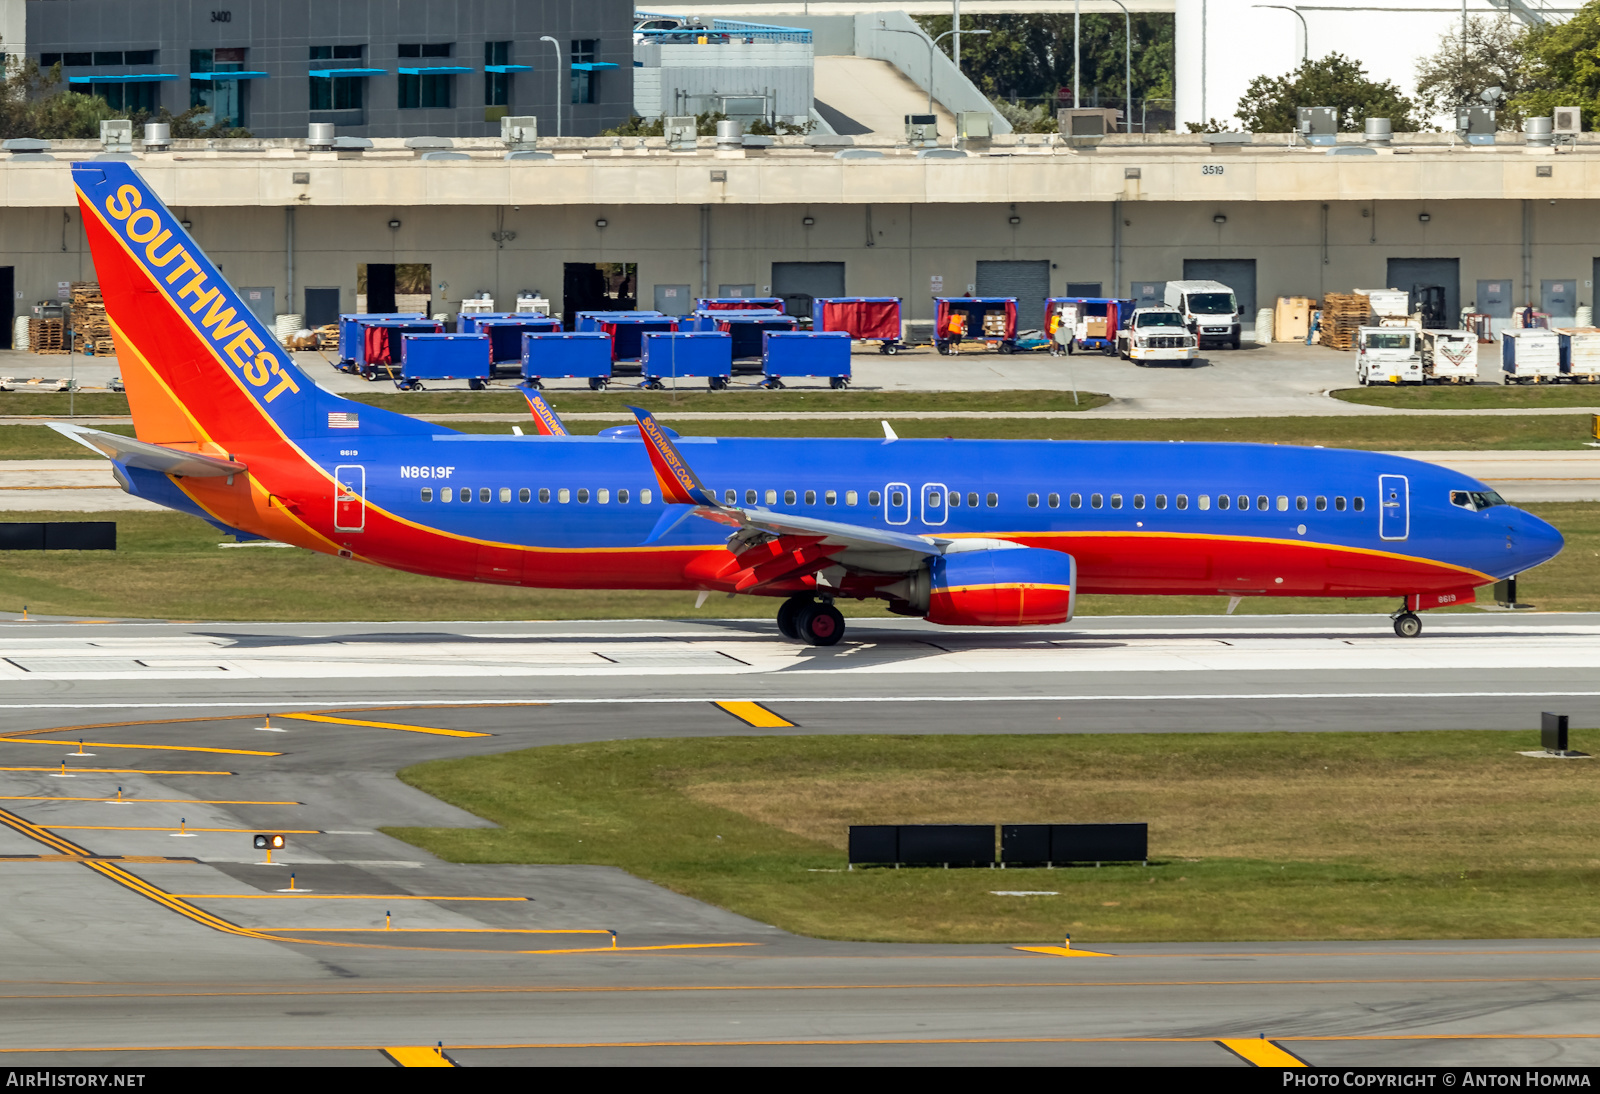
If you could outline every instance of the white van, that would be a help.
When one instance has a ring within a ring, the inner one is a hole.
[[[1167,306],[1182,313],[1191,332],[1197,336],[1199,347],[1227,345],[1234,349],[1240,348],[1242,310],[1232,289],[1217,281],[1171,281],[1166,283],[1164,300]]]

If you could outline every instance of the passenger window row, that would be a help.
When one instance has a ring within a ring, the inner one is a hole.
[[[1313,508],[1319,512],[1329,510],[1330,498],[1326,496],[1280,496],[1255,495],[1254,509],[1264,512],[1274,510],[1285,512],[1291,509],[1302,512]],[[1157,510],[1166,510],[1170,503],[1176,510],[1188,510],[1191,498],[1185,494],[1174,495],[1157,494],[1152,497],[1142,494],[1132,494],[1131,500],[1132,509],[1145,510],[1148,502]],[[1248,510],[1252,508],[1252,497],[1241,493],[1236,497],[1229,495],[1216,495],[1216,508],[1220,510]],[[1347,499],[1341,495],[1331,498],[1333,510],[1343,512],[1347,507],[1356,512],[1364,511],[1364,500],[1359,496]],[[1098,493],[1088,495],[1090,508],[1097,509],[1105,507],[1108,496]],[[1211,495],[1197,495],[1194,500],[1196,508],[1202,511],[1212,509]],[[1109,494],[1109,508],[1118,510],[1124,508],[1125,496],[1119,493]],[[1068,496],[1068,506],[1075,509],[1083,507],[1084,494],[1074,493]],[[1053,493],[1046,496],[1045,503],[1050,508],[1060,508],[1061,496]],[[1029,494],[1027,500],[1029,507],[1036,508],[1040,506],[1040,494]]]
[[[580,504],[609,504],[612,500],[612,490],[601,488],[592,491],[586,488],[573,489],[567,488],[540,488],[537,492],[539,503],[550,504],[553,495],[558,504],[567,504],[575,499]],[[465,505],[474,501],[474,489],[467,487],[458,488],[442,487],[437,492],[440,503],[449,503],[458,500]],[[481,504],[493,502],[496,497],[496,491],[486,486],[476,489],[476,501]],[[616,504],[629,504],[632,496],[629,488],[615,490]],[[529,488],[521,488],[515,492],[516,500],[525,504],[532,501],[533,493]],[[501,487],[498,491],[498,502],[511,503],[513,499],[513,488]],[[435,488],[423,487],[419,494],[423,504],[435,501]],[[647,506],[652,503],[652,491],[648,489],[638,490],[638,502]]]

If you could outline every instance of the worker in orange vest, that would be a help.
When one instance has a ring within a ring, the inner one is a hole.
[[[966,332],[967,322],[966,312],[952,309],[948,318],[945,331],[950,354],[955,355],[959,353],[959,345]]]

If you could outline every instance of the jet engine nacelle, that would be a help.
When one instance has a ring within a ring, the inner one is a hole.
[[[945,625],[1018,626],[1062,623],[1072,618],[1076,585],[1076,564],[1073,556],[1042,548],[1014,548],[958,552],[932,558],[929,569],[927,621]]]

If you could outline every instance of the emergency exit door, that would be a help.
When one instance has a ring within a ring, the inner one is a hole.
[[[359,532],[364,531],[364,503],[365,471],[363,465],[340,465],[335,468],[334,526],[336,531]]]
[[[1408,536],[1409,514],[1408,481],[1407,476],[1395,475],[1381,475],[1379,479],[1380,491],[1379,503],[1380,517],[1380,538],[1389,541],[1405,540]]]

